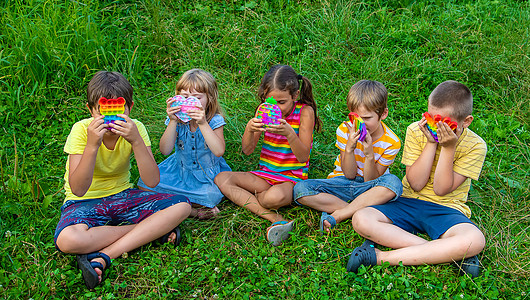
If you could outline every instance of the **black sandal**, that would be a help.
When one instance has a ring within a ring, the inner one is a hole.
[[[105,279],[104,274],[105,270],[111,266],[111,259],[107,254],[99,252],[88,253],[90,254],[77,255],[78,268],[82,271],[82,275],[86,285],[88,289],[93,289],[99,285]],[[102,271],[102,279],[100,283],[97,272],[95,270],[96,267]],[[101,258],[106,262],[104,267],[100,262],[91,261],[96,258]]]
[[[172,230],[164,235],[158,239],[158,241],[160,244],[164,244],[168,242],[169,240],[169,236],[172,234],[170,233],[175,233],[174,247],[176,247],[181,243],[182,239],[182,233],[179,226],[177,226]]]

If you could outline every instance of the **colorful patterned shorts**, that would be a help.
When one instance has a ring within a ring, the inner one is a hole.
[[[113,195],[97,199],[69,200],[64,203],[61,208],[61,217],[57,226],[54,237],[55,243],[61,231],[66,227],[77,224],[86,224],[89,228],[106,225],[115,226],[121,225],[136,224],[155,213],[181,202],[190,203],[187,197],[180,195],[176,195],[152,192],[135,189],[128,189]]]

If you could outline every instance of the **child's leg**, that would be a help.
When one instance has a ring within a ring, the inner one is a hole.
[[[340,191],[344,189],[345,185],[349,184],[350,180],[343,177],[338,178],[324,179],[308,179],[297,183],[293,191],[296,203],[308,206],[319,211],[331,213],[339,209],[345,208],[348,204],[347,196],[342,195],[343,199],[338,195],[341,195]]]
[[[258,199],[257,195],[261,194],[271,188],[271,185],[265,180],[251,173],[245,172],[220,172],[215,178],[215,183],[226,197],[236,204],[249,210],[255,214],[271,222],[283,221],[284,217],[276,213],[263,206]],[[263,199],[264,195],[258,196]]]
[[[331,216],[335,218],[336,222],[338,223],[350,218],[354,215],[356,211],[369,206],[383,204],[396,197],[396,193],[389,189],[381,186],[377,186],[372,188],[360,195],[351,202],[345,207],[332,212]],[[324,226],[327,232],[329,231],[331,226],[327,220],[324,220]]]
[[[392,224],[391,220],[380,211],[372,207],[367,207],[356,212],[353,218],[352,223],[355,231],[364,237],[377,243],[398,250],[382,251],[376,249],[377,263],[388,262],[392,265],[397,265],[401,262],[406,265],[436,264],[461,260],[465,258],[474,256],[481,252],[485,244],[485,238],[481,231],[472,223],[460,223],[452,226],[447,230],[437,239],[428,241],[404,230],[399,227]]]

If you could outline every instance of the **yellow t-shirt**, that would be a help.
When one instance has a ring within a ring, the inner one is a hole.
[[[458,139],[456,147],[453,165],[453,171],[468,178],[454,191],[443,196],[439,196],[434,193],[433,186],[433,181],[435,169],[440,155],[441,147],[438,147],[436,153],[428,182],[421,191],[415,192],[411,187],[405,175],[402,181],[404,188],[402,197],[414,198],[435,203],[457,209],[468,217],[472,216],[469,208],[465,203],[467,199],[471,183],[471,179],[478,180],[485,158],[487,150],[487,146],[483,139],[475,133],[466,128]],[[420,131],[418,121],[408,126],[405,141],[402,162],[405,166],[410,166],[415,162],[422,152],[427,142],[425,135]]]
[[[81,197],[74,195],[71,191],[69,183],[69,157],[66,163],[66,171],[64,177],[66,194],[65,201],[70,200],[93,199],[109,196],[120,192],[133,186],[130,182],[130,157],[132,153],[132,145],[121,136],[116,143],[114,150],[107,149],[103,143],[99,147],[95,163],[95,166],[91,185],[85,195]],[[64,151],[69,154],[83,154],[87,141],[87,127],[94,118],[89,118],[80,121],[74,124],[64,146]],[[139,120],[131,120],[135,123],[141,136],[148,147],[151,145],[149,137],[144,125]]]
[[[401,146],[401,142],[397,135],[385,124],[381,122],[384,132],[382,136],[377,140],[373,142],[374,160],[379,164],[383,166],[390,166],[394,162],[395,158],[399,151]],[[335,146],[342,151],[345,151],[348,138],[348,127],[343,123],[337,128],[336,132],[337,140]],[[362,143],[358,141],[354,153],[357,165],[357,176],[363,176],[365,157],[363,150],[364,150]],[[340,153],[339,154],[334,162],[335,168],[332,173],[329,174],[327,179],[339,176],[344,176],[341,166]],[[389,172],[388,168],[385,173],[386,174],[390,173]],[[349,122],[352,127],[353,125]]]

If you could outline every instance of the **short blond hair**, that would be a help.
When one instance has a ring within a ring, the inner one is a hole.
[[[220,105],[218,101],[218,86],[216,81],[213,75],[205,70],[199,69],[192,69],[185,72],[181,77],[176,84],[176,94],[178,95],[181,90],[194,90],[199,93],[205,93],[207,96],[207,103],[205,109],[206,118],[208,122],[217,114],[220,114]]]
[[[387,90],[383,84],[377,81],[367,80],[360,80],[352,86],[348,94],[347,99],[347,105],[349,110],[353,112],[353,111],[362,106],[366,109],[370,111],[374,111],[380,118],[387,107],[387,103],[388,95]]]

